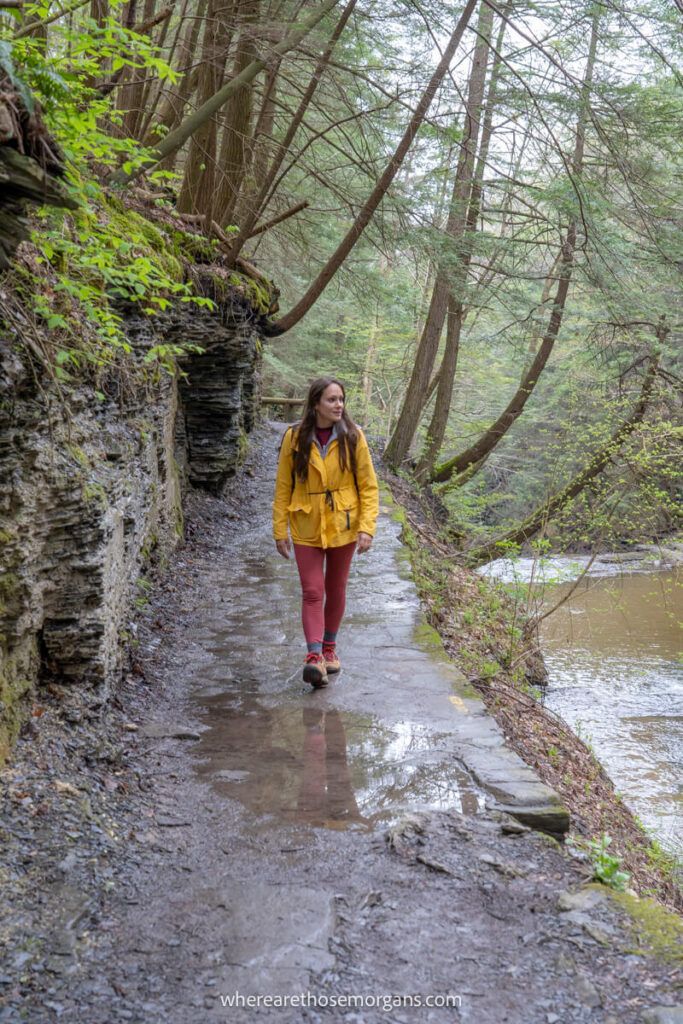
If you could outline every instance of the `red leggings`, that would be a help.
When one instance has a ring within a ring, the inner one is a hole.
[[[325,549],[317,547],[294,544],[294,551],[302,586],[302,621],[304,633],[309,649],[319,649],[324,639],[330,642],[335,640],[345,609],[346,588],[351,562],[356,546],[356,541],[342,546]]]

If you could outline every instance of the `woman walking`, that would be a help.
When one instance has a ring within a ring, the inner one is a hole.
[[[302,623],[308,651],[304,662],[303,679],[315,687],[326,685],[328,673],[338,672],[341,666],[336,651],[337,634],[344,613],[347,581],[354,550],[360,555],[370,549],[379,509],[377,480],[367,442],[362,432],[345,411],[345,389],[337,379],[322,376],[311,384],[300,422],[286,431],[280,450],[273,506],[273,531],[277,549],[283,557],[289,558],[291,553],[288,524],[302,587]]]

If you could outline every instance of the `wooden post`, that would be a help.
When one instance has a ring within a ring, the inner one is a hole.
[[[263,397],[260,402],[265,405],[297,406],[303,404],[304,400],[303,398],[293,398],[275,397],[272,396],[268,397]]]

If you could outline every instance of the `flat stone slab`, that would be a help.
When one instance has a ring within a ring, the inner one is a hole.
[[[664,1006],[646,1011],[643,1015],[643,1024],[683,1024],[683,1005],[668,1007]]]
[[[371,553],[354,557],[349,578],[346,612],[337,641],[343,669],[323,690],[313,691],[300,680],[304,649],[301,622],[301,594],[296,564],[276,554],[268,525],[255,523],[249,552],[239,556],[228,572],[219,563],[207,591],[224,597],[197,609],[202,626],[192,634],[207,658],[204,667],[191,681],[203,730],[197,749],[202,764],[198,772],[224,796],[231,796],[258,811],[329,827],[355,823],[367,828],[395,810],[412,807],[455,808],[471,814],[489,807],[505,810],[529,826],[560,835],[569,828],[569,816],[556,794],[506,745],[502,731],[444,649],[439,636],[426,622],[400,535],[400,524],[391,517],[389,495],[383,504]],[[146,735],[177,736],[177,732],[155,725]],[[276,772],[281,784],[273,786],[269,780]]]
[[[560,799],[513,750],[506,746],[503,732],[446,653],[438,637],[425,620],[415,586],[407,570],[400,538],[400,527],[388,514],[381,514],[377,537],[370,557],[349,580],[349,613],[343,629],[352,635],[352,649],[346,652],[340,639],[344,668],[344,687],[334,699],[349,707],[362,704],[365,709],[389,721],[407,710],[431,726],[448,733],[453,754],[487,793],[487,805],[510,813],[525,824],[553,834],[563,834],[569,830],[570,816]],[[362,664],[365,656],[377,669],[377,686],[363,675]],[[379,601],[376,586],[378,577],[382,585]]]
[[[278,995],[299,991],[306,986],[309,972],[318,972],[334,966],[334,958],[328,951],[328,940],[333,933],[335,921],[333,894],[324,890],[296,885],[273,885],[250,882],[241,885],[230,897],[229,912],[222,930],[223,950],[230,963],[220,971],[220,987],[225,994],[240,991],[263,995]]]

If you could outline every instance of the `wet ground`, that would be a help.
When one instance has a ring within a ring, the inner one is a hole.
[[[302,654],[296,569],[273,552],[268,520],[278,432],[267,426],[256,438],[246,470],[225,501],[193,494],[188,501],[188,544],[174,559],[138,628],[137,659],[115,702],[100,706],[94,694],[55,694],[42,702],[5,778],[0,866],[5,914],[0,932],[0,1021],[174,1024],[243,1020],[496,1022],[558,1024],[566,1021],[635,1024],[676,1003],[677,968],[639,950],[626,922],[602,891],[581,888],[587,869],[552,840],[519,823],[537,818],[560,829],[563,813],[549,793],[501,744],[497,729],[424,629],[391,516],[383,515],[373,551],[353,564],[348,610],[339,645],[344,671],[323,691],[312,692],[300,680]]]

